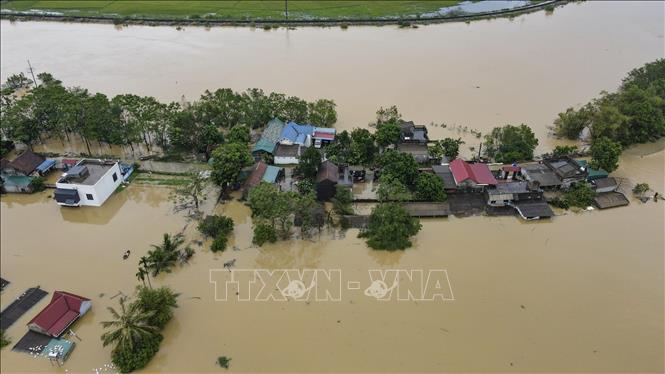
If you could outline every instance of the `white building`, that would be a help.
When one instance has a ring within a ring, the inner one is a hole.
[[[118,162],[88,159],[83,159],[65,173],[57,182],[54,196],[57,203],[63,206],[101,206],[123,181],[123,177]]]

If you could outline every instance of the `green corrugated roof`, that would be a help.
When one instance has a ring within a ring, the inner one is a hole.
[[[264,151],[269,153],[273,153],[276,146],[280,138],[281,133],[285,125],[282,121],[277,118],[275,118],[269,121],[259,140],[255,145],[252,152],[260,151]]]
[[[279,172],[281,168],[274,166],[268,165],[262,178],[263,181],[271,183],[275,183],[277,179]]]
[[[598,179],[605,178],[609,176],[609,173],[603,169],[596,169],[589,166],[587,161],[582,159],[577,159],[579,160],[575,160],[581,168],[582,167],[586,168],[586,169],[588,173],[587,180],[590,181]]]
[[[8,175],[10,176],[3,175],[4,184],[7,186],[14,186],[25,187],[29,186],[32,179],[31,177],[16,175]]]

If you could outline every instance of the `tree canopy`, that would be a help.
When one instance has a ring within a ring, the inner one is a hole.
[[[214,182],[223,187],[229,186],[239,182],[239,176],[242,168],[252,165],[253,159],[247,145],[238,143],[226,143],[217,147],[212,154],[212,171],[211,176]]]
[[[396,203],[381,203],[373,209],[369,219],[369,223],[367,229],[361,232],[359,236],[366,239],[368,246],[374,249],[389,250],[397,250],[407,248],[411,246],[410,237],[415,235],[421,230],[421,225],[417,219],[410,216],[403,207]]]
[[[487,156],[494,158],[497,162],[508,163],[524,160],[529,160],[533,158],[534,149],[538,144],[538,140],[529,126],[522,124],[518,126],[510,125],[494,128],[491,133],[485,136],[485,152]]]
[[[622,148],[620,144],[610,139],[602,137],[596,140],[591,147],[591,166],[595,168],[601,168],[608,172],[612,172],[618,168],[619,157],[622,151]]]

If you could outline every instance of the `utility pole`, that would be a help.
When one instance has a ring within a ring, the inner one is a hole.
[[[285,16],[288,21],[288,0],[285,0]]]
[[[33,84],[36,88],[36,85],[37,87],[36,80],[33,69],[31,65],[29,60],[27,60],[29,66],[30,72],[32,76],[33,80]]]

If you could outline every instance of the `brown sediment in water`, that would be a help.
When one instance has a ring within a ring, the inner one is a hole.
[[[163,347],[145,371],[202,372],[216,371],[214,361],[220,354],[232,357],[232,370],[251,372],[374,371],[501,371],[517,367],[526,371],[660,371],[663,364],[663,233],[665,205],[661,202],[642,204],[634,200],[629,207],[602,211],[564,214],[548,222],[524,222],[514,217],[478,217],[423,220],[423,229],[414,239],[412,249],[392,253],[369,250],[354,229],[342,234],[325,229],[311,240],[290,240],[258,248],[251,245],[251,211],[242,203],[235,200],[215,207],[213,211],[232,217],[237,224],[226,253],[211,254],[207,240],[189,264],[152,281],[156,285],[168,285],[182,294],[173,321],[166,327]],[[71,371],[86,372],[110,362],[110,350],[101,346],[99,322],[109,317],[104,307],[118,303],[109,297],[121,291],[129,295],[136,284],[136,262],[163,233],[184,230],[189,240],[201,240],[193,225],[181,215],[173,214],[168,188],[131,186],[115,195],[101,208],[60,209],[46,194],[1,196],[2,275],[13,283],[1,294],[3,307],[26,288],[39,284],[48,291],[67,290],[92,298],[94,309],[73,327],[82,340],[64,367]],[[362,282],[361,290],[342,290],[342,302],[260,302],[214,301],[214,287],[209,281],[209,272],[233,258],[238,269],[322,268],[342,270],[342,279]],[[376,301],[361,292],[369,284],[368,269],[437,269],[447,269],[455,301]],[[664,151],[640,157],[647,145],[630,149],[623,157],[617,175],[650,183],[656,190],[663,191]],[[48,361],[3,349],[2,372],[53,371]],[[26,330],[25,324],[46,302],[40,303],[7,331],[15,343]],[[121,253],[131,248],[131,257],[123,262]],[[205,203],[209,212],[213,199]]]
[[[561,215],[548,222],[523,222],[515,217],[475,217],[426,220],[411,249],[393,253],[369,250],[354,230],[322,233],[321,240],[280,242],[260,248],[251,246],[251,214],[245,204],[235,201],[215,207],[215,211],[232,217],[236,224],[227,252],[212,254],[207,240],[188,265],[157,278],[152,284],[168,285],[182,294],[175,317],[165,330],[165,341],[145,372],[216,372],[215,359],[222,354],[232,358],[231,370],[247,372],[380,372],[505,371],[590,372],[663,371],[664,226],[665,204],[632,200],[629,207]],[[2,78],[24,70],[27,57],[39,71],[49,71],[68,85],[78,85],[112,94],[129,92],[152,95],[164,100],[195,99],[205,88],[230,87],[238,90],[253,86],[311,99],[329,97],[338,103],[340,130],[368,124],[379,106],[397,104],[406,117],[427,125],[430,121],[458,124],[486,132],[497,124],[526,122],[533,127],[544,151],[557,143],[545,135],[557,112],[586,102],[604,89],[613,90],[627,71],[663,55],[663,3],[584,3],[559,8],[552,17],[537,13],[508,20],[428,26],[413,30],[361,28],[261,31],[226,29],[177,31],[167,28],[130,27],[117,31],[105,25],[0,22]],[[49,291],[66,290],[92,298],[94,309],[73,327],[82,340],[64,367],[70,371],[88,372],[110,362],[110,348],[101,347],[99,322],[109,317],[105,307],[118,304],[112,295],[133,291],[138,258],[165,234],[184,230],[189,240],[200,240],[191,221],[173,212],[167,187],[133,185],[112,196],[102,208],[62,209],[44,194],[0,196],[0,271],[11,283],[0,296],[2,308],[27,288],[39,285]],[[344,279],[368,283],[368,269],[447,269],[455,301],[440,302],[375,301],[358,290],[344,290],[341,302],[216,302],[208,271],[234,258],[237,268],[308,268],[341,269]],[[615,174],[631,183],[647,182],[658,192],[665,192],[663,141],[627,149]],[[63,372],[47,362],[4,349],[0,354],[2,372]],[[15,343],[27,329],[25,324],[47,301],[41,302],[7,331]],[[457,130],[430,127],[432,138],[455,135]],[[131,257],[123,262],[121,253],[131,248]]]

